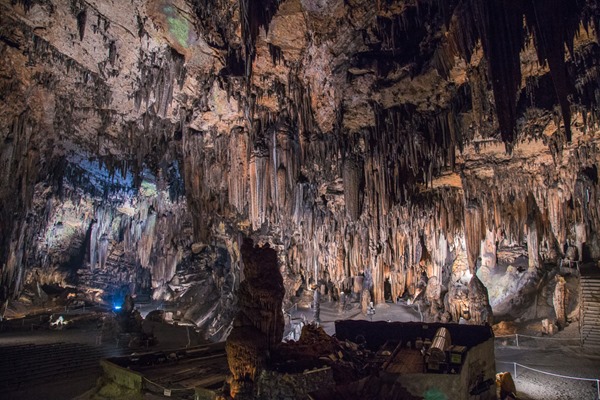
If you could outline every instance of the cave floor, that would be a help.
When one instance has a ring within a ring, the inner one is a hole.
[[[551,338],[537,338],[519,337],[519,348],[513,340],[508,341],[497,339],[495,351],[497,372],[507,371],[514,375],[514,363],[516,363],[545,372],[572,377],[596,379],[600,379],[600,349],[596,351],[580,347],[578,343],[579,339],[578,324],[574,323]],[[517,366],[517,375],[514,380],[520,399],[531,400],[569,400],[592,399],[598,398],[598,392],[597,383],[593,381],[582,381],[546,375]]]
[[[496,343],[496,364],[498,372],[507,371],[513,372],[515,362],[529,367],[556,374],[576,377],[597,379],[600,375],[600,353],[580,348],[578,342],[579,335],[577,323],[573,323],[552,338],[560,340],[519,337],[519,348],[513,339],[497,338]],[[596,382],[571,380],[545,375],[519,367],[515,381],[520,398],[527,400],[540,400],[591,399],[596,398]],[[23,387],[3,392],[2,398],[13,399],[46,398],[61,399],[71,399],[79,396],[93,387],[100,373],[100,367],[59,376],[49,381],[32,383]],[[48,345],[55,343],[76,343],[94,347],[97,334],[95,327],[91,325],[57,331],[53,330],[9,331],[0,332],[0,348],[27,344]],[[335,304],[324,302],[321,306],[321,324],[328,333],[332,334],[334,330],[334,321],[341,319],[368,320],[371,318],[362,314],[357,303],[353,303],[344,312],[339,312]],[[385,304],[376,308],[372,321],[420,321],[420,314],[416,307],[403,304]],[[294,320],[302,320],[303,315],[309,323],[313,316],[311,308],[300,308],[292,313]],[[115,343],[104,343],[101,351],[112,353],[117,350]],[[520,335],[535,333],[523,328],[518,331]],[[161,396],[152,395],[154,399]],[[185,348],[185,342],[180,345]]]
[[[375,307],[375,314],[371,316],[364,315],[361,311],[359,303],[349,303],[343,311],[339,309],[337,302],[322,302],[320,305],[320,326],[324,329],[327,334],[332,335],[335,333],[335,321],[347,319],[354,320],[393,321],[409,322],[422,320],[418,310],[417,306],[410,306],[403,303],[396,304],[392,303],[380,304]],[[309,307],[299,307],[290,313],[293,321],[298,321],[305,320],[308,322],[314,321],[313,310]]]

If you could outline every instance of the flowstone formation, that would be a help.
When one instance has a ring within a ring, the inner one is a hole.
[[[467,314],[480,323],[490,320],[488,300],[494,314],[512,319],[522,316],[548,282],[550,270],[577,249],[577,262],[594,262],[600,259],[598,169],[600,160],[598,116],[600,8],[595,0],[446,0],[266,0],[135,0],[124,2],[69,0],[0,0],[0,295],[4,308],[40,284],[74,285],[87,293],[91,300],[109,302],[114,294],[126,292],[176,304],[184,319],[204,328],[210,338],[223,339],[229,332],[241,274],[239,235],[269,244],[277,256],[285,286],[284,302],[290,306],[315,285],[333,299],[344,298],[363,277],[370,277],[360,298],[375,305],[404,298],[430,306],[429,319],[458,321]]]

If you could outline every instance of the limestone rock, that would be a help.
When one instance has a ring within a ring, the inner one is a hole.
[[[20,296],[35,269],[41,279],[78,287],[105,302],[125,288],[133,294],[175,302],[196,321],[219,320],[210,330],[226,333],[238,289],[247,292],[238,237],[250,237],[274,249],[286,287],[286,303],[312,284],[331,283],[331,293],[350,292],[353,277],[370,273],[368,285],[374,304],[384,303],[386,281],[394,299],[424,292],[423,274],[448,289],[447,315],[456,321],[466,314],[466,285],[482,264],[489,272],[483,283],[489,287],[508,249],[520,249],[525,257],[526,274],[519,266],[497,279],[503,285],[490,291],[490,303],[498,315],[518,314],[532,302],[545,266],[563,259],[600,260],[598,89],[600,77],[598,36],[600,11],[593,0],[549,2],[548,12],[536,17],[530,0],[520,2],[412,1],[391,2],[320,0],[93,1],[2,1],[0,10],[0,303]],[[215,273],[208,282],[214,290],[198,289],[216,303],[204,307],[180,304],[186,290],[205,278],[200,269]],[[256,298],[242,299],[250,320],[261,313],[253,304],[269,297],[267,289],[256,289]],[[486,320],[482,286],[475,285],[476,320]],[[184,277],[178,285],[168,285],[177,273]],[[266,323],[278,333],[277,316]],[[572,244],[579,250],[576,258],[565,245]],[[198,254],[197,242],[211,245]]]

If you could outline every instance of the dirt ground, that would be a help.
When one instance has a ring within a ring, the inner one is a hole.
[[[498,371],[509,371],[514,375],[515,363],[544,372],[576,378],[600,379],[600,350],[584,349],[579,346],[579,337],[578,326],[576,322],[552,337],[519,336],[519,347],[516,346],[516,341],[512,338],[496,338],[496,365]],[[598,399],[598,387],[596,381],[585,381],[553,376],[530,370],[517,365],[517,372],[515,382],[520,399],[531,400],[569,400]]]

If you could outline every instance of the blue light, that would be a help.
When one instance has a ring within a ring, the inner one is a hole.
[[[119,310],[123,307],[120,305],[114,305],[114,309],[117,310]]]

